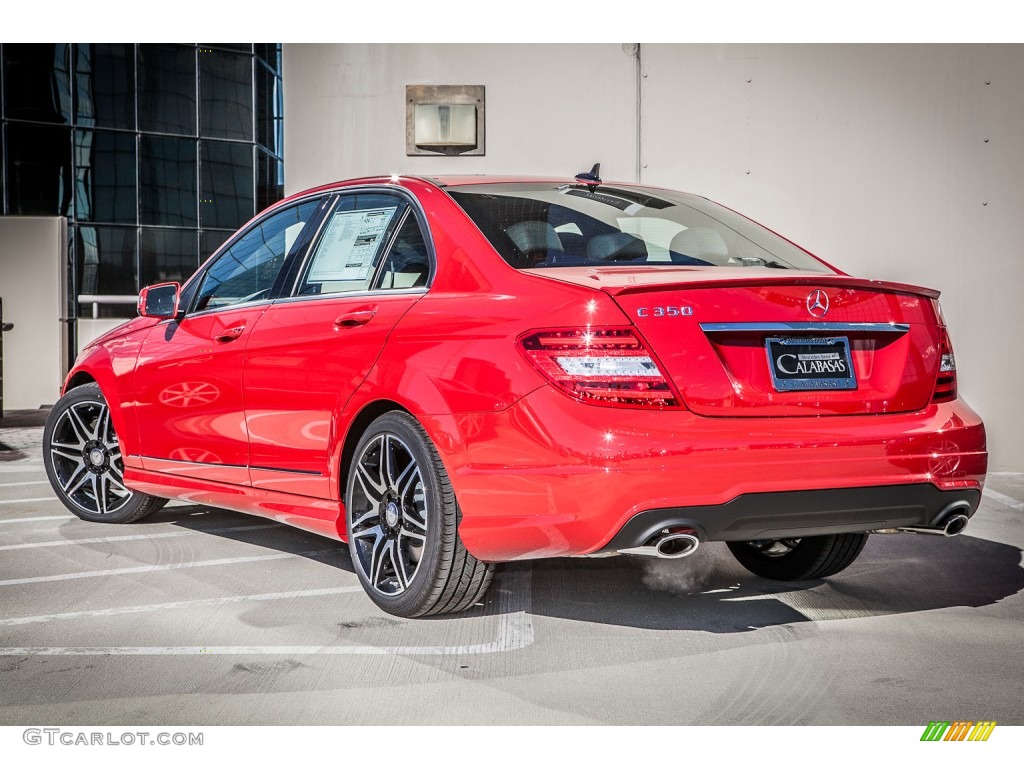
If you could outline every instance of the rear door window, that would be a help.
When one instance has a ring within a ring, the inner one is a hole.
[[[430,277],[430,257],[426,242],[414,212],[409,208],[404,215],[404,219],[384,260],[373,287],[379,289],[390,290],[425,287]]]
[[[322,235],[313,252],[298,290],[299,295],[321,295],[369,290],[380,259],[396,229],[406,206],[401,199],[391,195],[375,193],[361,193],[342,196],[329,216]]]
[[[315,246],[297,290],[298,295],[326,295],[367,291],[373,289],[391,290],[424,287],[429,277],[430,261],[428,248],[414,213],[406,199],[384,193],[357,193],[342,196],[329,216],[322,235]]]

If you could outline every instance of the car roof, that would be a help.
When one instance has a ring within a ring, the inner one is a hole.
[[[578,185],[585,184],[574,177],[527,175],[493,174],[443,174],[435,175],[391,174],[389,175],[367,176],[335,181],[295,192],[270,206],[258,216],[283,205],[307,196],[342,190],[354,186],[394,186],[413,187],[424,184],[442,188],[495,184],[553,184],[558,185],[565,184]],[[608,187],[631,188],[671,191],[677,194],[693,195],[679,190],[669,190],[661,186],[609,179],[601,181],[601,186]]]
[[[465,174],[458,175],[457,174],[428,177],[424,177],[440,186],[459,186],[485,184],[532,183],[539,183],[543,184],[552,183],[560,184],[564,183],[579,184],[573,177],[564,177],[556,176],[552,177],[515,175]]]
[[[518,183],[529,184],[580,184],[574,177],[521,175],[455,174],[425,176],[406,174],[370,176],[335,181],[291,194],[274,206],[309,195],[344,189],[351,186],[368,185],[382,185],[424,182],[440,187],[448,187],[473,185]],[[637,186],[631,182],[617,182],[608,180],[602,183],[606,185],[623,186]]]

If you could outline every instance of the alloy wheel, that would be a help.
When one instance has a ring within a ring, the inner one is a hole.
[[[71,404],[60,414],[52,432],[48,446],[49,460],[60,491],[73,504],[88,513],[99,515],[111,514],[123,508],[132,498],[133,492],[124,485],[124,465],[118,440],[111,421],[109,408],[104,402],[85,401]]]
[[[750,547],[766,557],[781,557],[790,554],[799,544],[802,539],[796,538],[785,538],[787,539],[767,540],[758,540],[746,542]]]
[[[351,534],[357,567],[374,590],[385,595],[394,596],[404,593],[417,574],[421,562],[428,529],[427,496],[422,472],[410,448],[396,435],[386,432],[372,439],[354,460],[355,482],[351,500]]]

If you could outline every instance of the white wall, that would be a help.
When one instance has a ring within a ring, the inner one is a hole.
[[[707,195],[773,227],[842,269],[857,275],[919,283],[940,289],[956,352],[962,393],[987,421],[993,470],[1024,470],[1024,399],[1017,395],[1024,376],[1024,251],[1015,224],[1024,208],[1024,46],[950,45],[828,46],[820,45],[642,45],[641,180]],[[364,174],[461,172],[570,174],[601,160],[604,178],[633,180],[636,161],[636,83],[633,59],[617,44],[589,46],[439,45],[320,46],[284,45],[287,190],[296,191],[320,182]],[[487,156],[469,158],[404,156],[404,85],[417,83],[484,84],[487,88]]]
[[[1024,400],[1018,395],[1024,374],[1024,247],[1018,224],[1024,205],[1024,46],[813,46],[644,46],[642,161],[645,181],[694,190],[732,206],[786,234],[821,257],[854,274],[924,284],[943,291],[942,305],[952,334],[962,395],[986,418],[993,469],[1024,470]]]
[[[320,183],[358,176],[397,173],[428,175],[439,173],[530,173],[552,175],[585,170],[600,159],[604,176],[632,180],[635,166],[635,61],[618,45],[321,45],[285,44],[283,54],[286,190],[298,191]],[[486,86],[486,156],[457,157],[407,157],[405,153],[405,86],[411,84],[461,84]]]
[[[62,326],[60,319],[64,314],[61,291],[64,279],[60,269],[67,252],[65,220],[61,217],[0,217],[0,296],[3,300],[4,321],[14,323],[14,329],[4,335],[4,411],[34,409],[57,402],[62,381]]]
[[[86,345],[96,338],[126,322],[125,318],[106,318],[94,319],[90,317],[80,317],[77,321],[77,347],[76,352],[80,353]],[[80,305],[83,309],[87,309],[89,305]]]

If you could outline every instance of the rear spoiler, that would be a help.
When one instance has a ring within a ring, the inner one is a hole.
[[[726,279],[688,280],[675,283],[670,281],[651,285],[601,286],[602,290],[613,296],[634,294],[671,289],[703,289],[707,288],[776,285],[831,286],[885,291],[917,295],[933,299],[939,298],[940,291],[915,285],[893,282],[836,275],[770,276],[760,275],[747,278],[730,277]]]

